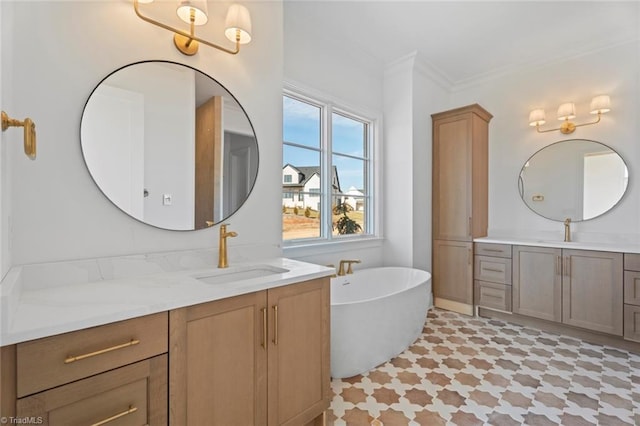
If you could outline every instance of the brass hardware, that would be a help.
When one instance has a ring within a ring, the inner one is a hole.
[[[126,410],[101,421],[92,424],[91,426],[100,426],[108,423],[133,413],[137,411],[138,409],[139,408],[132,406],[128,406],[130,407]]]
[[[119,345],[114,346],[104,349],[89,353],[81,355],[75,356],[68,356],[63,363],[67,364],[85,359],[113,351],[121,349],[139,344],[141,340],[135,339],[131,339],[130,341]]]
[[[230,224],[223,224],[220,226],[219,245],[219,253],[218,268],[228,268],[227,251],[227,237],[235,237],[238,235],[236,232],[232,231],[227,232],[227,226]]]
[[[470,217],[468,217],[468,235],[471,236],[472,236],[472,218]]]
[[[472,265],[472,259],[473,255],[472,253],[472,249],[469,248],[468,251],[468,265]]]
[[[214,44],[195,35],[195,12],[192,7],[190,14],[190,31],[186,32],[155,20],[143,15],[140,11],[139,4],[139,0],[134,0],[134,11],[139,18],[147,22],[172,32],[174,32],[174,44],[179,51],[184,54],[190,56],[194,55],[198,51],[199,43],[206,45],[233,55],[238,53],[241,45],[249,42],[251,38],[248,31],[235,28],[235,49],[233,50]],[[248,37],[243,40],[243,34]]]
[[[572,122],[567,119],[565,119],[560,127],[551,129],[544,130],[540,130],[540,125],[538,124],[535,126],[538,133],[545,133],[559,130],[563,134],[570,134],[574,132],[577,127],[579,127],[596,124],[600,122],[602,113],[598,111],[597,115],[597,119],[594,121],[580,124],[576,124]]]
[[[361,263],[361,261],[359,260],[341,260],[339,264],[339,267],[337,275],[339,276],[343,276],[347,274],[351,274],[353,273],[352,264],[355,263]],[[345,264],[349,266],[347,268],[345,272]]]
[[[206,227],[210,227],[216,224],[215,223],[214,221],[207,221],[209,220],[205,221],[205,223]]]
[[[10,118],[5,111],[0,112],[1,127],[2,131],[6,131],[10,127],[24,127],[23,141],[24,151],[25,155],[32,160],[35,160],[36,156],[36,132],[35,125],[32,119],[26,118],[22,121]]]
[[[267,308],[265,307],[266,308],[261,308],[262,318],[262,331],[261,346],[266,349],[266,337],[268,332],[267,329]]]
[[[274,313],[274,336],[273,341],[274,345],[278,345],[278,308],[277,304],[272,306]]]
[[[571,242],[570,227],[571,220],[570,218],[566,218],[564,222],[564,241],[567,242]]]
[[[571,256],[567,256],[566,258],[567,274],[565,274],[569,277],[571,277]]]
[[[504,273],[504,270],[503,270],[492,268],[483,267],[482,270],[489,271],[493,272]]]
[[[483,249],[483,251],[492,252],[500,253],[503,251],[499,249],[484,248],[486,249]]]
[[[544,130],[540,130],[540,126],[545,124],[545,113],[543,109],[536,109],[531,111],[529,117],[529,126],[535,126],[538,133],[545,133],[559,130],[562,134],[569,134],[574,132],[577,127],[587,126],[599,123],[603,114],[611,110],[610,103],[610,99],[608,95],[600,95],[592,98],[590,105],[590,114],[597,114],[596,121],[587,122],[580,124],[576,124],[568,120],[575,118],[575,105],[571,102],[561,104],[558,109],[558,119],[563,121],[561,127]]]
[[[557,255],[559,256],[556,256],[555,274],[558,275],[561,273],[562,266],[561,256]]]

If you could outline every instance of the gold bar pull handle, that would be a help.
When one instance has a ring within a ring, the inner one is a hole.
[[[274,345],[278,345],[278,307],[277,305],[273,305],[274,319],[274,336],[273,341]]]
[[[472,236],[472,217],[468,217],[468,235],[471,236]]]
[[[92,424],[91,426],[101,426],[121,418],[125,416],[133,413],[137,411],[138,409],[139,408],[132,406],[128,406],[130,407],[126,410],[122,412],[100,421]]]
[[[266,349],[267,329],[267,308],[265,307],[266,308],[261,308],[262,318],[262,331],[261,346]]]
[[[88,358],[103,354],[117,350],[136,345],[140,343],[140,340],[136,339],[131,339],[130,341],[125,343],[107,348],[93,352],[81,355],[75,356],[68,356],[63,363],[68,364]]]
[[[472,253],[472,249],[469,248],[468,251],[468,264],[471,265],[472,263],[472,257],[473,257]]]
[[[556,256],[555,274],[558,275],[562,274],[561,273],[561,256]]]

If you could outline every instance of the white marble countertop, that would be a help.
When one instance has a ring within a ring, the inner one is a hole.
[[[12,268],[0,284],[0,346],[8,345],[178,308],[327,276],[336,272],[333,268],[282,258],[232,264],[229,268],[201,267],[201,262],[195,261],[185,267],[183,258],[181,267],[166,267],[167,257],[150,259],[144,256],[25,266]],[[213,283],[208,283],[199,278],[213,277]]]
[[[490,243],[546,247],[570,249],[589,250],[613,252],[632,253],[640,253],[640,244],[629,242],[593,242],[579,241],[565,242],[560,240],[546,239],[541,238],[537,239],[528,237],[501,237],[487,237],[475,238],[473,242],[480,243]]]

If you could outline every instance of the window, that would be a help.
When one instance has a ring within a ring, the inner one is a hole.
[[[284,183],[292,183],[292,175],[286,174],[288,175],[284,175]]]
[[[301,241],[326,241],[374,235],[373,218],[373,161],[371,156],[373,141],[373,120],[326,102],[322,102],[288,91],[283,97],[283,169],[299,171],[300,198],[296,206],[283,205],[283,238],[284,242]],[[283,192],[291,190],[283,187]]]

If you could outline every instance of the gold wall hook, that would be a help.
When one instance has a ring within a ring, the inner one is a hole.
[[[36,155],[36,135],[35,124],[32,119],[28,118],[22,121],[8,117],[7,113],[3,111],[1,113],[1,128],[3,132],[10,127],[24,127],[24,151],[28,158],[35,161]]]

